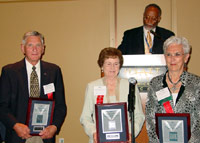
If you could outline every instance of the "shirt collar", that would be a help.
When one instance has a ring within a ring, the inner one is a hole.
[[[26,67],[28,71],[32,72],[32,69],[33,65],[25,58]],[[36,65],[35,64],[36,69],[36,73],[37,71],[37,74],[40,69],[40,59]]]
[[[145,37],[147,37],[147,32],[150,30],[147,30],[143,25],[143,29]],[[156,30],[156,28],[154,28],[151,30],[155,32]],[[151,34],[152,34],[152,33],[151,32]]]

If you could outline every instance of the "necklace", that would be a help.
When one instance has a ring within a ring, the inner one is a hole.
[[[170,88],[174,94],[174,92],[179,88],[176,88],[176,86],[180,81],[182,79],[180,79],[175,83],[173,83],[169,75],[169,71],[168,73],[168,78],[171,84],[173,85],[172,88]]]

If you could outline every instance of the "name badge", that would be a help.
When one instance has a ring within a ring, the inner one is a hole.
[[[55,88],[54,83],[51,83],[43,86],[44,90],[44,94],[47,94],[55,92]]]
[[[169,91],[168,88],[164,88],[156,92],[157,97],[158,99],[158,103],[164,106],[166,113],[174,113],[173,109],[170,103],[170,100],[172,100],[172,96],[171,96]]]
[[[156,92],[156,95],[158,99],[158,101],[162,100],[171,96],[169,91],[167,87],[165,88],[164,88]]]
[[[94,96],[103,95],[105,96],[106,94],[106,86],[95,86],[94,89]]]

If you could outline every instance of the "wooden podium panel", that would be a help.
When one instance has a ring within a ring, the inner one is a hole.
[[[154,77],[166,72],[166,64],[165,59],[163,54],[154,54],[152,55],[123,55],[124,61],[123,67],[121,69],[119,73],[119,77],[126,78],[134,77],[137,81],[137,85],[139,89],[144,113],[145,113],[145,105],[147,96],[147,92],[150,80]],[[141,132],[136,139],[136,142],[141,143],[148,143],[148,137],[146,129],[146,121],[144,124]]]

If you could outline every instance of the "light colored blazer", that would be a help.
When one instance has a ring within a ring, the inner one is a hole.
[[[87,86],[85,94],[85,99],[82,113],[80,119],[80,121],[83,126],[86,133],[89,137],[90,138],[89,143],[93,143],[93,135],[96,131],[95,109],[96,100],[96,96],[94,94],[94,87],[97,86],[105,86],[103,82],[103,78],[102,78],[95,81],[89,83]],[[142,108],[140,96],[138,88],[136,86],[136,92],[135,97],[136,95],[135,102],[134,121],[135,121],[134,125],[135,131],[135,137],[138,135],[143,125],[145,118]],[[126,102],[128,101],[129,87],[129,83],[127,79],[120,79],[119,92],[119,101],[122,102]],[[129,119],[129,132],[131,131],[131,127],[130,116]],[[103,103],[107,103],[107,98],[104,97],[103,102]]]

